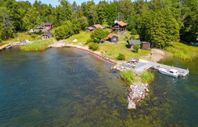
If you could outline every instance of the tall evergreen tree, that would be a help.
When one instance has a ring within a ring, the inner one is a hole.
[[[141,39],[142,40],[151,42],[153,47],[154,46],[160,48],[164,48],[164,47],[172,45],[174,42],[178,41],[179,37],[179,25],[176,20],[172,15],[170,11],[165,9],[161,9],[163,10],[151,11],[144,14],[141,20],[141,26],[139,30],[140,35]]]
[[[0,7],[0,39],[7,39],[11,37],[13,37],[14,31],[15,33],[13,23],[10,18],[9,14],[7,10],[8,9],[4,7]]]

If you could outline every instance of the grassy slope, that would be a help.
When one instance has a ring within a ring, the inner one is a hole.
[[[46,47],[47,49],[49,45],[55,41],[52,37],[51,39],[45,40],[41,40],[35,41],[31,44],[25,45],[20,47],[21,50],[28,51],[42,51],[46,49]]]
[[[39,35],[34,34],[34,37],[29,34],[26,32],[19,32],[21,33],[16,33],[15,37],[13,38],[11,38],[7,40],[3,41],[3,43],[7,43],[19,41],[26,40],[31,40],[29,41],[41,39]]]
[[[126,48],[126,41],[129,37],[130,39],[130,34],[127,30],[126,32],[120,32],[116,33],[119,37],[119,43],[116,44],[107,42],[99,44],[99,51],[103,53],[103,54],[108,56],[114,59],[116,59],[116,58],[119,54],[120,53],[124,54],[127,60],[131,58],[138,58],[142,56],[144,56],[150,53],[150,51],[144,50],[140,50],[139,53],[135,53],[130,50],[131,49]],[[77,44],[85,45],[86,43],[90,38],[91,32],[86,32],[82,31],[78,34],[74,35],[69,38],[65,40],[66,43]],[[71,42],[75,39],[79,40],[76,42]]]
[[[192,46],[182,43],[176,42],[178,43],[176,43],[171,47],[166,48],[166,51],[172,55],[172,56],[185,60],[192,60],[193,58],[198,56],[198,47],[194,46]]]
[[[120,43],[116,44],[110,43],[102,43],[104,44],[100,44],[99,49],[99,51],[105,55],[106,55],[114,59],[116,59],[116,58],[119,54],[120,53],[124,54],[127,61],[128,60],[132,58],[139,58],[146,55],[150,53],[150,50],[139,50],[139,52],[137,53],[132,52],[130,49],[126,48],[126,43]]]
[[[66,38],[66,43],[77,44],[81,43],[84,44],[90,39],[91,32],[88,32],[82,31],[78,34],[76,34],[72,36],[67,39]],[[79,41],[75,42],[71,42],[74,40],[76,39]]]

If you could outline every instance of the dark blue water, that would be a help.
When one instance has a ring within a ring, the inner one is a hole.
[[[156,73],[156,80],[151,84],[151,88],[150,96],[147,97],[146,100],[139,105],[137,110],[130,112],[126,110],[127,104],[126,98],[127,94],[127,86],[121,81],[117,75],[110,72],[110,65],[90,55],[85,52],[74,49],[66,49],[50,49],[44,52],[32,53],[34,52],[24,52],[16,50],[9,50],[4,52],[0,52],[0,127],[94,127],[149,127],[173,126],[186,127],[196,127],[198,118],[197,110],[198,104],[198,71],[197,60],[189,63],[177,60],[166,60],[166,64],[172,64],[184,67],[189,67],[191,74],[185,79],[175,79]]]

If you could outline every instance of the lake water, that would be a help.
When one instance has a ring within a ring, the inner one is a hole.
[[[171,64],[183,67],[189,67],[191,73],[186,79],[176,79],[159,74],[156,71],[156,79],[150,86],[150,95],[138,107],[136,111],[127,111],[127,88],[124,82],[121,81],[116,73],[112,73],[110,70],[111,65],[95,58],[87,53],[76,49],[66,48],[60,49],[50,49],[44,52],[24,52],[16,50],[11,50],[0,52],[0,127],[162,127],[172,126],[177,127],[196,127],[198,123],[198,82],[198,61],[197,59],[192,62],[185,62],[177,60],[169,60],[163,61],[169,64]]]

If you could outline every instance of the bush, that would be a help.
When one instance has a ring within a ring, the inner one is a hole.
[[[88,25],[88,21],[86,17],[82,16],[84,17],[79,18],[78,20],[80,24],[81,30],[85,30]]]
[[[140,44],[134,44],[133,46],[133,50],[134,52],[138,52],[140,48]]]
[[[98,28],[91,34],[91,38],[93,41],[98,43],[102,41],[101,40],[107,37],[108,33],[109,32],[100,28]]]
[[[36,34],[31,34],[31,37],[34,39],[38,37],[38,35]]]
[[[92,42],[94,41],[92,39],[88,39],[86,43],[87,44],[91,43]]]
[[[90,43],[89,45],[89,49],[93,50],[94,51],[98,50],[99,46],[97,43]]]
[[[58,40],[64,39],[68,38],[74,34],[74,29],[72,23],[70,21],[66,21],[64,24],[64,25],[57,27],[54,32],[55,38]]]
[[[154,79],[154,74],[150,71],[146,71],[142,74],[140,75],[142,76],[140,76],[143,83],[148,83],[148,84],[152,82]]]
[[[0,43],[2,43],[2,40],[0,38]]]
[[[120,74],[121,79],[127,82],[128,83],[134,83],[136,79],[136,76],[134,72],[129,70],[125,71],[121,71]]]
[[[119,54],[117,57],[117,60],[125,60],[125,55],[120,53]]]
[[[76,34],[80,33],[81,27],[81,26],[78,20],[74,19],[73,21],[72,19],[72,28],[69,28],[73,30],[74,34]]]

